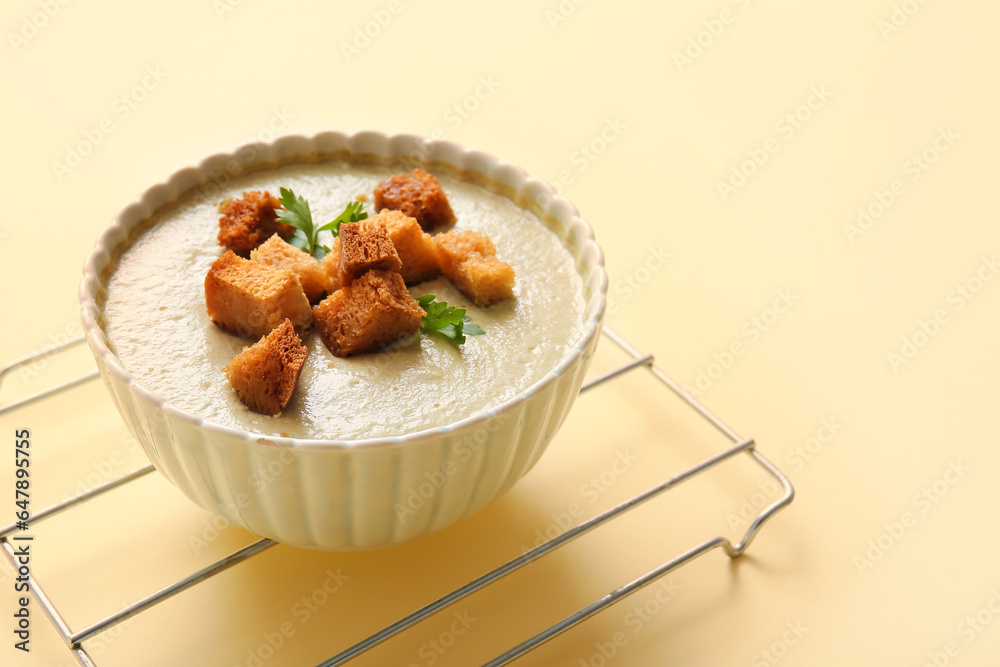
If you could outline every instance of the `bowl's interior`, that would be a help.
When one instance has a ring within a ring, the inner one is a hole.
[[[136,202],[124,208],[99,238],[95,250],[87,260],[81,296],[85,328],[95,353],[107,362],[109,370],[141,389],[134,378],[125,370],[108,341],[102,312],[107,299],[106,285],[122,252],[147,229],[157,213],[189,198],[219,199],[219,195],[233,180],[288,164],[344,162],[382,165],[405,171],[417,166],[467,183],[471,183],[504,197],[537,216],[562,242],[574,259],[577,273],[582,277],[586,306],[578,335],[552,369],[518,396],[448,425],[411,433],[405,436],[339,440],[268,437],[269,442],[329,446],[368,446],[401,444],[407,439],[454,428],[504,409],[505,404],[525,399],[563,371],[597,334],[604,312],[606,280],[602,257],[591,230],[568,201],[556,196],[544,182],[526,176],[522,170],[481,152],[464,150],[449,142],[432,142],[407,135],[391,137],[364,132],[351,136],[329,133],[312,137],[285,137],[272,144],[246,146],[230,154],[211,156],[198,167],[180,170],[163,182],[145,191]],[[190,421],[205,422],[200,416],[176,408],[150,392],[163,406]],[[237,433],[248,439],[259,437],[254,431],[211,423],[212,428]]]

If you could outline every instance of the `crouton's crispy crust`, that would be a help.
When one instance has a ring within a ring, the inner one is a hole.
[[[495,246],[487,236],[476,232],[452,230],[432,238],[437,246],[438,261],[445,276],[454,283],[462,293],[480,307],[485,307],[512,297],[515,280],[514,270],[509,264],[495,257]]]
[[[399,211],[384,209],[370,220],[384,222],[402,264],[400,273],[407,285],[413,285],[437,277],[441,272],[438,262],[436,247],[430,235],[423,231],[415,219]]]
[[[342,224],[340,228],[340,281],[342,285],[349,285],[361,275],[370,270],[391,271],[399,271],[402,264],[384,223],[376,219],[367,219],[358,222]]]
[[[241,198],[227,200],[220,208],[222,215],[219,220],[218,243],[244,257],[252,250],[260,245],[277,232],[285,236],[293,233],[294,227],[278,222],[275,210],[282,208],[280,202],[267,191],[245,191]]]
[[[324,257],[321,263],[321,268],[324,273],[326,282],[326,290],[328,294],[332,294],[341,287],[340,274],[340,238],[335,237],[331,249]]]
[[[293,393],[308,351],[296,333],[289,319],[285,319],[282,323],[252,346],[244,348],[223,370],[242,402],[252,411],[267,415],[275,415],[286,407]]]
[[[411,175],[399,174],[384,180],[377,185],[374,191],[375,210],[389,209],[401,211],[406,215],[415,218],[424,230],[431,230],[437,227],[454,223],[455,215],[439,182],[434,176],[420,169],[415,169]]]
[[[256,339],[269,333],[285,319],[289,319],[299,333],[307,331],[312,325],[310,306],[297,276],[289,270],[272,268],[238,257],[231,251],[227,251],[213,264],[205,278],[206,305],[209,317],[222,329],[239,336]]]
[[[438,259],[442,270],[445,274],[454,273],[458,265],[467,259],[470,255],[477,254],[485,256],[493,256],[496,252],[495,246],[489,237],[483,234],[469,230],[452,230],[434,237],[433,238],[437,248]]]
[[[341,357],[375,350],[413,335],[419,328],[425,312],[408,292],[401,276],[394,272],[374,270],[365,273],[351,284],[331,294],[313,309],[313,315],[320,335],[325,345],[333,355]]]
[[[284,241],[279,235],[275,234],[264,243],[251,252],[250,259],[262,265],[282,269],[289,269],[297,275],[305,293],[310,302],[316,302],[326,289],[326,277],[319,263],[314,257]]]
[[[494,256],[486,256],[475,253],[457,266],[450,278],[462,293],[480,307],[485,307],[513,297],[513,288],[515,281],[515,275],[512,267]]]

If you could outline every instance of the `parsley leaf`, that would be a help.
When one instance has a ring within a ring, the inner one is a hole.
[[[318,235],[320,231],[331,231],[335,237],[339,235],[340,225],[345,222],[356,222],[367,218],[367,213],[363,212],[361,202],[351,202],[336,219],[320,227],[314,224],[309,204],[303,197],[295,195],[291,189],[281,187],[279,201],[285,209],[275,211],[280,222],[293,226],[296,230],[288,242],[295,247],[299,248],[321,261],[331,249],[318,243]]]
[[[471,320],[466,314],[466,309],[453,307],[442,301],[437,301],[434,294],[426,294],[416,299],[418,303],[427,314],[422,320],[421,330],[431,333],[436,332],[454,344],[459,345],[466,343],[466,335],[482,335],[486,332]]]
[[[281,187],[279,201],[285,209],[276,211],[277,217],[280,222],[296,227],[296,231],[288,242],[294,246],[311,253],[314,239],[312,217],[308,202],[304,198],[294,195],[292,190]]]
[[[334,237],[339,236],[340,227],[342,223],[351,223],[366,219],[368,214],[362,211],[362,202],[355,201],[348,204],[344,211],[334,220],[321,227],[316,231],[323,231],[328,230],[332,231]]]

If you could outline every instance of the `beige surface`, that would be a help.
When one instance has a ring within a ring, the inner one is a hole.
[[[495,153],[562,187],[595,227],[607,254],[614,311],[608,320],[660,363],[790,474],[800,495],[762,534],[747,558],[731,566],[718,552],[672,575],[670,587],[645,590],[516,663],[550,665],[992,664],[1000,650],[1000,575],[996,570],[998,305],[998,68],[995,3],[746,1],[709,3],[513,2],[489,5],[436,1],[351,4],[214,0],[162,3],[18,1],[3,5],[4,216],[0,220],[4,358],[26,353],[79,330],[75,293],[81,262],[103,224],[144,187],[202,156],[270,133],[372,128],[445,136]],[[640,374],[584,396],[540,465],[507,496],[470,520],[422,541],[378,553],[337,555],[279,547],[141,615],[89,645],[101,665],[254,665],[263,648],[267,666],[309,665],[521,551],[573,509],[588,517],[722,447],[722,442]],[[701,539],[746,528],[738,513],[770,491],[750,466],[734,463],[672,493],[455,607],[464,624],[447,611],[358,660],[357,665],[477,665]],[[76,629],[253,540],[241,529],[214,529],[210,518],[156,475],[35,528],[33,569]],[[5,447],[22,424],[33,430],[34,509],[143,463],[100,385],[91,383],[51,402],[1,417]],[[7,564],[0,565],[0,665],[71,665],[72,661],[35,605],[31,655],[11,649],[12,581]],[[2,398],[23,395],[89,364],[85,352],[5,380]],[[0,472],[0,524],[13,519],[11,449]],[[342,51],[374,13],[388,23],[357,53]],[[718,184],[755,156],[759,166],[723,198]],[[53,165],[88,140],[93,150],[57,173]],[[595,365],[606,369],[622,358],[607,344]],[[858,224],[858,206],[875,216]]]

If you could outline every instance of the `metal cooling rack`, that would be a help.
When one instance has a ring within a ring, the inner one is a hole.
[[[722,548],[731,559],[743,554],[766,520],[793,500],[794,490],[788,478],[756,449],[754,440],[742,438],[655,365],[652,354],[643,354],[606,325],[602,333],[631,357],[630,361],[583,384],[581,394],[634,369],[645,368],[732,442],[731,446],[550,540],[447,594],[320,663],[317,667],[333,667],[347,662],[456,602],[688,479],[740,454],[747,454],[783,486],[783,494],[760,512],[737,545],[724,537],[714,537],[677,556],[632,582],[618,588],[483,665],[489,667],[506,665],[684,564],[716,548]],[[29,589],[78,662],[85,667],[98,667],[83,643],[153,606],[274,546],[277,542],[263,538],[82,629],[72,630],[38,581],[30,577]],[[29,521],[33,524],[57,514],[153,472],[154,466],[148,465],[31,514]],[[96,370],[42,391],[0,406],[0,415],[97,378],[99,374]],[[0,369],[0,382],[11,370],[85,342],[82,335],[57,345],[18,359]],[[12,540],[18,529],[15,523],[0,528],[0,545],[5,556],[17,570]]]

